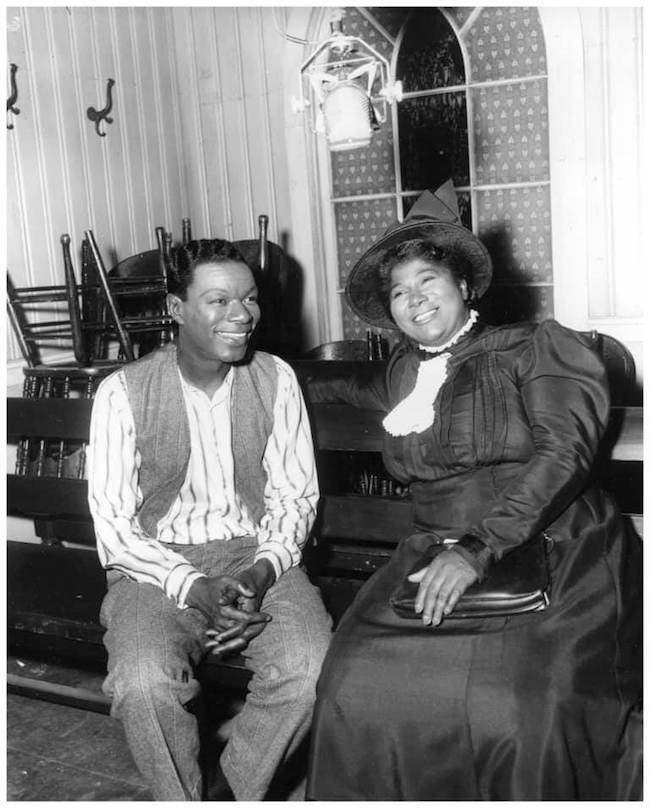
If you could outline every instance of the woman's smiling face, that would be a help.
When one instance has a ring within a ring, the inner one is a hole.
[[[392,269],[389,293],[390,311],[396,325],[407,335],[423,345],[434,347],[445,344],[467,321],[467,309],[466,302],[468,295],[467,283],[462,279],[458,284],[450,270],[440,264],[421,258],[414,258],[398,264]]]

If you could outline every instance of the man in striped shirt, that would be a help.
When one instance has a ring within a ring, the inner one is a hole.
[[[299,565],[302,547],[313,523],[318,497],[311,433],[302,396],[292,369],[277,357],[251,349],[250,341],[260,316],[254,275],[232,244],[219,240],[199,240],[175,249],[169,271],[168,308],[178,325],[178,341],[127,365],[101,383],[93,406],[89,452],[89,502],[94,521],[100,561],[107,570],[108,591],[100,611],[109,658],[104,691],[113,697],[113,715],[122,719],[130,749],[156,800],[200,800],[209,795],[200,770],[197,717],[191,712],[200,688],[192,672],[205,653],[241,652],[254,673],[244,707],[232,722],[230,737],[220,759],[220,770],[237,800],[262,800],[278,767],[300,744],[309,728],[319,670],[330,638],[331,623],[318,594]]]

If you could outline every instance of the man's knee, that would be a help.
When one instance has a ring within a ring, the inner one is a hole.
[[[288,687],[292,689],[294,699],[303,701],[306,706],[312,706],[315,699],[315,693],[323,662],[329,645],[331,634],[328,623],[317,626],[310,626],[308,630],[302,634],[298,634],[293,637],[291,647],[286,656],[284,674]]]
[[[331,635],[329,631],[322,630],[316,633],[311,634],[300,651],[296,656],[296,677],[303,681],[311,694],[315,693],[316,686],[321,670],[322,666],[329,644]]]
[[[194,676],[190,665],[182,666],[175,666],[172,670],[153,660],[140,661],[132,660],[121,660],[114,670],[109,673],[103,688],[113,699],[113,712],[124,708],[133,709],[147,709],[171,702],[188,703],[197,696],[200,688]]]

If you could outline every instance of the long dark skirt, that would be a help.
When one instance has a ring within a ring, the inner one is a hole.
[[[614,536],[602,528],[579,540],[556,544],[550,552],[552,587],[551,606],[541,613],[480,621],[448,620],[438,628],[424,627],[420,621],[397,618],[389,606],[390,593],[414,563],[413,550],[407,541],[402,543],[387,566],[366,583],[337,630],[324,665],[318,689],[307,797],[316,800],[505,800],[641,799],[640,642],[641,633],[640,548],[637,537]]]

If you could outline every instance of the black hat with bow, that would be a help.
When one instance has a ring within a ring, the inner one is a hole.
[[[448,180],[434,192],[424,191],[416,201],[403,221],[392,224],[382,236],[359,260],[351,270],[346,287],[346,296],[349,304],[356,315],[369,324],[379,328],[394,329],[398,328],[390,318],[382,300],[377,272],[387,251],[403,241],[414,239],[422,239],[448,251],[458,250],[464,255],[472,269],[472,285],[477,297],[481,297],[490,285],[492,274],[492,262],[487,249],[479,239],[461,223],[456,194],[452,181]]]

